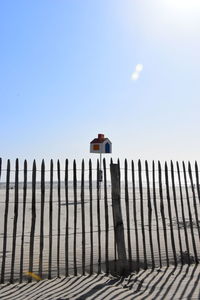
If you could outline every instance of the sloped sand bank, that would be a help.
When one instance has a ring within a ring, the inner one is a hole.
[[[16,284],[12,285],[8,284],[1,285],[0,292],[0,298],[9,300],[16,299],[20,300],[25,299],[57,300],[72,299],[123,299],[188,299],[200,299],[200,265],[183,265],[185,266],[172,267],[153,270],[142,270],[137,274],[132,274],[127,278],[107,276],[104,274],[88,276],[71,276],[67,278],[57,278],[50,280],[44,280],[39,282]]]

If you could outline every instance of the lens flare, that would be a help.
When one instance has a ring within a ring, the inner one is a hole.
[[[137,64],[136,67],[136,72],[141,72],[143,69],[143,65],[141,64]]]
[[[133,81],[134,79],[134,81],[137,80],[139,77],[139,73],[135,72],[134,72],[131,77]]]

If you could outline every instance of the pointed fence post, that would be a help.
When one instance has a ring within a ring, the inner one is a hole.
[[[111,174],[112,196],[113,221],[116,240],[117,250],[118,254],[117,269],[117,273],[120,275],[124,275],[128,272],[129,268],[126,255],[126,251],[124,233],[124,227],[123,223],[121,207],[120,188],[120,176],[119,165],[117,164],[111,164],[110,167]]]

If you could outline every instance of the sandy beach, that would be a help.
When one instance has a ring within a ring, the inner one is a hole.
[[[121,187],[121,205],[124,224],[124,232],[127,254],[131,255],[132,271],[125,277],[118,277],[115,273],[115,259],[114,232],[112,210],[111,187],[108,183],[107,193],[109,224],[108,238],[109,238],[108,248],[109,268],[110,276],[106,275],[106,239],[105,196],[102,184],[100,195],[100,238],[101,243],[99,252],[99,245],[98,234],[99,230],[98,217],[98,203],[96,186],[93,187],[92,209],[93,225],[93,243],[91,248],[91,229],[90,225],[91,217],[90,213],[91,203],[88,185],[86,181],[84,192],[85,224],[85,246],[86,250],[85,267],[86,276],[81,276],[83,264],[82,249],[83,245],[81,194],[80,181],[77,187],[77,216],[76,239],[76,262],[78,277],[74,276],[74,212],[75,214],[73,183],[71,182],[68,187],[69,231],[68,241],[69,245],[68,258],[68,267],[69,277],[65,278],[65,258],[66,206],[64,185],[61,183],[60,222],[59,279],[57,274],[58,262],[57,242],[58,238],[58,209],[59,209],[57,185],[55,182],[53,193],[53,236],[51,280],[47,280],[49,263],[49,187],[47,182],[45,193],[44,228],[44,240],[42,272],[42,281],[27,284],[28,277],[25,273],[29,270],[30,238],[32,210],[31,211],[32,195],[31,184],[28,184],[27,193],[24,241],[23,282],[19,284],[20,261],[22,230],[23,194],[22,184],[19,188],[19,200],[14,273],[14,285],[9,285],[11,265],[14,220],[15,188],[10,188],[7,233],[7,246],[5,272],[5,284],[1,285],[1,299],[42,299],[165,299],[183,299],[191,296],[196,298],[199,292],[197,288],[199,267],[195,266],[195,252],[200,259],[198,225],[195,218],[195,208],[200,215],[200,208],[193,205],[193,195],[191,187],[188,188],[192,218],[193,240],[191,232],[191,225],[185,188],[182,186],[182,197],[184,208],[184,217],[181,205],[181,201],[178,184],[175,188],[177,197],[177,213],[176,211],[172,191],[170,188],[171,210],[172,214],[170,220],[166,189],[163,185],[163,199],[160,198],[158,182],[156,186],[157,222],[155,207],[153,201],[153,191],[150,187],[150,199],[152,207],[151,228],[149,221],[149,202],[147,186],[143,186],[142,190],[143,196],[143,212],[141,205],[141,191],[137,185],[135,189],[135,202],[137,222],[135,224],[134,211],[133,192],[131,182],[128,191],[130,229],[128,230],[127,221],[126,198],[123,181]],[[41,191],[39,182],[36,187],[36,216],[34,245],[33,268],[34,274],[39,274],[40,230],[41,202]],[[0,238],[1,254],[3,247],[3,237],[5,202],[5,185],[1,185],[0,194],[0,210],[1,214],[0,223]],[[166,228],[163,227],[163,218],[161,212],[161,199],[163,203]],[[89,276],[91,265],[91,251],[93,255],[93,270],[94,274]],[[136,247],[136,232],[138,236],[139,258]],[[136,273],[137,259],[139,259],[140,272]],[[171,229],[174,237],[175,257],[172,241]],[[128,248],[128,238],[130,234],[131,248]],[[148,270],[144,270],[146,256]],[[155,269],[151,270],[153,258]],[[187,232],[188,246],[185,238]],[[2,255],[0,256],[0,265],[2,262]],[[99,256],[102,263],[99,265]],[[168,249],[166,253],[166,241]],[[143,238],[145,234],[145,245]],[[98,275],[99,266],[101,270]],[[159,250],[158,237],[160,244]],[[177,262],[178,266],[173,265]],[[150,240],[152,236],[152,245]],[[189,254],[187,251],[189,245]]]
[[[88,276],[71,276],[67,278],[63,277],[50,280],[44,280],[39,282],[16,284],[13,285],[7,284],[1,286],[0,293],[1,299],[6,300],[14,299],[25,300],[34,300],[38,299],[43,300],[49,300],[88,299],[92,300],[99,299],[107,299],[105,300],[118,299],[120,300],[125,299],[129,300],[134,299],[142,300],[163,299],[179,300],[186,299],[200,299],[200,266],[193,265],[189,266],[185,265],[185,266],[172,267],[162,269],[141,271],[137,274],[132,274],[127,278],[107,276],[104,274]]]
[[[164,237],[164,232],[160,207],[160,200],[158,190],[156,190],[157,194],[158,220],[159,224],[156,223],[155,210],[152,201],[152,218],[151,229],[153,245],[153,254],[155,263],[155,267],[160,267],[160,257],[164,267],[166,264],[166,253]],[[180,201],[178,187],[176,187],[179,218],[179,225],[177,222],[173,199],[171,201],[173,228],[177,261],[180,262],[180,243],[178,233],[180,233],[181,241],[181,249],[183,254],[187,254],[187,248]],[[10,199],[8,216],[7,247],[5,276],[5,280],[9,279],[12,250],[13,222],[14,214],[14,190],[10,190]],[[26,215],[24,239],[24,272],[28,271],[29,263],[30,234],[31,228],[31,187],[27,191]],[[49,238],[49,191],[47,187],[45,195],[44,236],[43,261],[43,278],[47,278],[48,272]],[[63,188],[61,190],[61,215],[60,220],[61,224],[60,235],[60,276],[64,275],[65,259],[65,229],[66,215],[65,192]],[[70,187],[69,192],[69,274],[73,275],[74,271],[73,251],[74,233],[74,206],[73,191]],[[52,276],[56,276],[57,260],[58,209],[57,190],[55,186],[54,190],[53,207],[53,233],[52,268]],[[16,243],[16,251],[14,277],[17,281],[19,277],[19,271],[21,244],[22,222],[23,192],[21,188],[19,191],[19,206]],[[36,190],[36,218],[34,248],[34,267],[33,272],[38,273],[40,233],[40,202],[41,192],[39,186]],[[85,192],[85,232],[86,259],[85,261],[86,269],[89,273],[91,248],[90,241],[90,209],[89,192],[86,185]],[[150,243],[148,212],[147,189],[143,186],[144,227],[146,255],[149,268],[152,264],[152,255]],[[99,250],[98,246],[98,229],[96,188],[94,188],[93,195],[93,257],[94,271],[97,270]],[[77,225],[76,232],[77,254],[77,268],[81,273],[82,261],[81,251],[82,247],[82,236],[80,187],[77,194]],[[136,187],[136,204],[137,228],[139,239],[139,259],[141,267],[144,263],[144,246],[142,238],[142,231],[140,198],[139,189]],[[102,188],[100,204],[101,253],[102,271],[105,271],[105,221],[104,194]],[[130,231],[131,243],[131,253],[133,262],[137,261],[135,226],[133,214],[133,206],[132,191],[130,187],[129,192]],[[111,189],[109,186],[108,192],[109,232],[109,261],[112,263],[115,258],[114,249],[114,236],[112,212]],[[166,229],[169,263],[174,265],[174,259],[170,229],[171,230],[166,197],[166,190],[163,189]],[[186,230],[188,237],[191,263],[194,262],[194,251],[188,212],[186,197],[183,190]],[[0,253],[2,253],[3,243],[3,237],[5,201],[5,189],[1,189],[0,192],[0,226],[1,230],[0,235]],[[198,248],[199,240],[198,231],[192,199],[192,193],[190,189],[189,194],[191,201],[191,209],[193,221],[193,229],[197,252],[198,257],[200,257],[199,246]],[[128,233],[126,219],[125,197],[122,189],[121,202],[124,224],[124,231],[126,246],[127,246]],[[159,236],[161,248],[159,254],[158,243],[158,236],[157,225],[159,225]],[[200,209],[197,205],[198,214],[200,214]],[[0,265],[2,260],[2,255],[0,258]]]

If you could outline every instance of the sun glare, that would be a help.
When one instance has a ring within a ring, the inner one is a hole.
[[[200,0],[166,0],[165,4],[169,6],[173,9],[184,11],[190,10],[194,10],[200,8]]]

